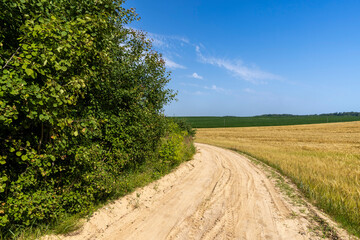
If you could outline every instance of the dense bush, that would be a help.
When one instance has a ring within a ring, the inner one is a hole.
[[[0,63],[1,69],[0,84],[0,232],[19,227],[53,221],[63,214],[85,212],[92,206],[114,194],[123,183],[126,173],[160,157],[161,161],[170,161],[172,165],[179,163],[181,143],[186,134],[178,132],[177,127],[169,123],[161,113],[164,105],[174,98],[173,92],[165,87],[169,77],[160,55],[151,49],[151,45],[143,33],[127,29],[124,25],[138,18],[132,9],[123,9],[123,0],[53,0],[50,5],[48,0],[0,0]]]
[[[190,136],[194,137],[196,133],[196,132],[195,128],[194,130],[190,122],[185,119],[181,118],[179,118],[171,117],[170,119],[178,125],[182,130],[187,132]]]
[[[159,169],[160,172],[167,171],[175,166],[178,166],[182,162],[190,158],[190,155],[195,152],[195,147],[191,144],[192,136],[192,132],[183,129],[183,126],[179,125],[177,122],[169,121],[168,130],[166,134],[162,139],[159,151],[159,155],[158,159],[162,167],[163,168]]]

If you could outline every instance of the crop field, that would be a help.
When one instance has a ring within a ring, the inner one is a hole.
[[[210,128],[197,130],[196,142],[205,143],[238,150],[256,158],[278,169],[285,175],[291,178],[304,193],[310,199],[316,204],[353,232],[359,235],[360,231],[360,122],[348,122],[344,123],[338,123],[303,125],[289,126],[257,127],[233,128]]]
[[[240,127],[263,126],[275,126],[292,125],[307,124],[324,123],[341,122],[356,121],[360,121],[360,116],[355,116],[317,115],[306,115],[302,116],[290,115],[274,115],[272,116],[266,116],[244,117],[174,117],[176,118],[185,120],[191,124],[195,128],[208,128],[231,127]]]

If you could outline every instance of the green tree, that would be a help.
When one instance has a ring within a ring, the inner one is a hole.
[[[148,159],[154,157],[166,130],[167,123],[162,113],[163,106],[174,98],[174,93],[165,87],[170,79],[161,56],[153,50],[144,33],[126,28],[125,25],[138,18],[133,9],[125,9],[121,0],[0,0],[0,76],[0,230],[52,221],[62,214],[79,212],[108,197],[122,184],[119,177],[128,169],[134,169]]]

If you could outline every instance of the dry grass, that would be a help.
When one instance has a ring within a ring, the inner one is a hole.
[[[234,149],[248,154],[271,165],[290,177],[315,204],[329,213],[356,235],[360,235],[360,122],[349,122],[347,123],[335,123],[308,125],[264,127],[230,128],[204,129],[198,129],[196,141]]]

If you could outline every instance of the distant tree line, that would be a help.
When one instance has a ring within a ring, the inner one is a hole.
[[[333,113],[330,113],[320,114],[320,116],[360,116],[360,112],[337,112]]]
[[[334,116],[360,116],[360,112],[336,112],[334,113],[328,113],[320,114],[302,115],[284,114],[267,114],[259,115],[259,117],[288,117],[295,116],[293,117],[300,116]]]

